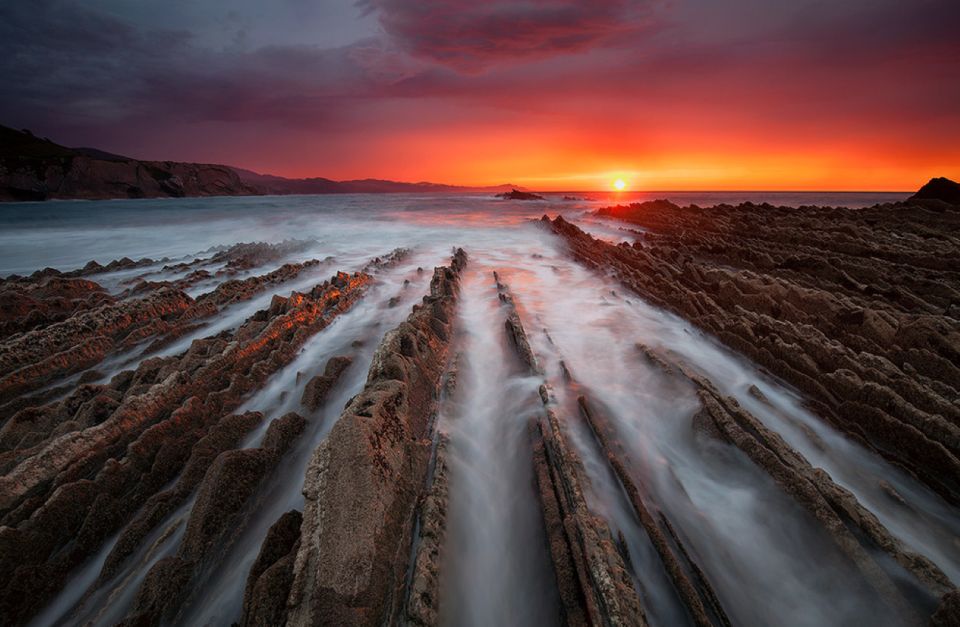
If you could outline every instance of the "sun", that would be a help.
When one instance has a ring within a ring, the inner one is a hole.
[[[613,183],[613,187],[618,191],[622,191],[625,189],[626,185],[625,181],[623,179],[617,178]]]

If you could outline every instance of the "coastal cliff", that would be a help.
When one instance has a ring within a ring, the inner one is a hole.
[[[69,148],[36,136],[27,130],[20,131],[0,125],[0,201],[37,201],[57,199],[107,199],[307,194],[481,192],[512,190],[522,195],[510,184],[485,187],[467,187],[426,182],[402,182],[372,178],[340,181],[320,177],[289,178],[260,173],[227,165],[164,161],[144,161],[91,148]]]
[[[31,201],[53,199],[91,199],[253,195],[263,193],[259,188],[243,181],[237,172],[225,165],[185,163],[166,161],[143,161],[92,149],[64,147],[46,139],[39,138],[26,131],[20,131],[0,126],[0,201]]]

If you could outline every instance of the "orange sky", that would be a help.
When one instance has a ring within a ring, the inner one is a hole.
[[[591,0],[427,0],[417,3],[394,0],[333,0],[322,3],[278,3],[267,13],[253,0],[178,3],[157,11],[150,4],[94,0],[54,7],[14,1],[0,8],[0,66],[9,87],[0,102],[0,123],[32,130],[71,146],[92,146],[137,158],[222,163],[287,177],[375,178],[471,185],[515,184],[541,190],[609,190],[617,177],[631,190],[914,190],[933,176],[960,178],[960,44],[960,4],[954,0],[847,0],[839,4],[811,0]]]

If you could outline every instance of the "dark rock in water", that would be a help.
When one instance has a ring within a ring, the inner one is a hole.
[[[545,198],[537,194],[533,193],[520,191],[516,189],[514,189],[509,192],[498,194],[495,197],[508,200],[521,200],[525,201],[536,200],[544,200]]]
[[[239,513],[258,487],[262,480],[305,427],[305,420],[293,412],[273,421],[269,427],[261,448],[233,450],[220,454],[208,470],[197,491],[197,495],[179,552],[185,559],[202,560],[207,557],[211,547],[226,529],[234,527]]]
[[[248,577],[245,591],[241,626],[280,625],[284,624],[286,616],[286,602],[293,579],[293,565],[299,543],[302,518],[300,511],[293,510],[282,515],[269,529],[257,557],[252,566]]]
[[[305,342],[359,300],[372,280],[368,274],[339,274],[307,292],[274,297],[270,310],[261,310],[233,332],[194,341],[187,351],[177,356],[146,359],[135,370],[115,376],[109,385],[81,386],[66,398],[22,417],[0,437],[5,444],[20,440],[29,447],[0,453],[4,473],[0,480],[0,572],[11,573],[0,585],[0,622],[22,623],[59,589],[71,571],[90,557],[110,535],[120,530],[148,500],[171,483],[192,457],[192,447],[273,373],[294,359]],[[274,428],[265,439],[264,447],[281,448],[296,429]],[[191,543],[191,558],[206,553],[211,535],[200,529]],[[65,339],[55,336],[42,338],[53,347]],[[67,325],[77,334],[87,332],[82,325]],[[213,513],[206,520],[216,524],[218,518]],[[150,528],[152,519],[137,522]],[[87,311],[67,321],[91,314]]]
[[[955,589],[943,596],[940,604],[930,620],[930,627],[956,627],[960,626],[960,589]]]
[[[311,411],[318,409],[326,400],[331,390],[341,375],[352,362],[352,358],[345,356],[337,356],[328,360],[323,374],[313,377],[305,386],[301,401],[304,406]]]
[[[171,617],[170,608],[177,608],[189,592],[189,582],[192,564],[176,555],[159,560],[147,574],[138,592],[133,609],[124,620],[118,624],[122,627],[135,627],[167,623]]]
[[[46,326],[64,320],[77,313],[115,301],[100,285],[92,281],[78,278],[66,278],[59,276],[43,276],[39,280],[14,277],[0,280],[0,339],[19,333]]]
[[[940,200],[952,204],[960,205],[960,184],[944,177],[940,177],[932,179],[913,195],[908,200],[923,200],[927,199]]]
[[[226,416],[195,444],[175,486],[151,497],[137,515],[123,530],[107,558],[101,571],[100,580],[105,581],[112,577],[123,562],[142,543],[149,532],[187,499],[204,477],[209,467],[220,454],[236,447],[244,436],[264,418],[259,412],[248,412],[243,414]]]
[[[642,627],[648,625],[642,602],[631,581],[628,565],[609,526],[591,512],[583,494],[589,490],[590,479],[575,446],[564,434],[551,392],[543,384],[538,391],[546,412],[528,423],[535,482],[543,515],[544,533],[554,571],[564,625],[609,624]],[[530,348],[513,296],[495,271],[494,275],[500,298],[508,310],[505,331],[517,355],[531,373],[543,372]]]
[[[681,208],[667,199],[657,199],[655,200],[603,208],[596,211],[596,215],[606,217],[616,218],[628,221],[641,218],[647,213],[656,212],[670,212]]]
[[[573,257],[590,267],[617,276],[625,285],[654,304],[677,313],[806,393],[815,412],[877,453],[906,468],[950,502],[960,504],[960,390],[960,326],[950,312],[960,300],[960,252],[955,239],[942,235],[960,231],[960,211],[929,211],[917,200],[862,209],[805,207],[797,208],[747,204],[703,209],[660,201],[598,211],[598,215],[615,217],[644,228],[642,241],[616,246],[595,239],[560,217],[544,223],[566,241]]]
[[[197,574],[208,566],[219,548],[227,546],[242,527],[244,516],[251,506],[264,481],[279,463],[283,455],[305,428],[306,421],[296,413],[289,413],[271,422],[260,448],[232,450],[220,454],[208,470],[197,491],[197,495],[176,557],[171,562],[160,561],[149,572],[137,596],[149,599],[151,616],[159,615],[163,623],[174,622],[179,612],[188,601],[193,588],[192,583]],[[170,562],[178,564],[175,572],[179,594],[172,593],[159,598],[152,593],[153,583],[165,577]],[[140,610],[138,606],[128,619],[136,619],[140,625]],[[288,530],[285,534],[289,537],[297,535]]]
[[[432,433],[442,376],[448,362],[455,305],[458,299],[460,275],[467,262],[466,254],[458,248],[449,267],[435,268],[429,293],[404,322],[386,334],[373,358],[365,388],[350,402],[324,442],[315,451],[307,471],[303,490],[305,505],[293,585],[288,602],[290,624],[382,625],[392,623],[402,609],[402,589],[410,558],[415,507],[425,486],[431,452]]]

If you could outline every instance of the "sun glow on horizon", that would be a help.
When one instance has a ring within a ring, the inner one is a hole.
[[[626,185],[625,181],[621,178],[617,178],[612,184],[614,188],[618,191],[622,191],[625,189]]]

